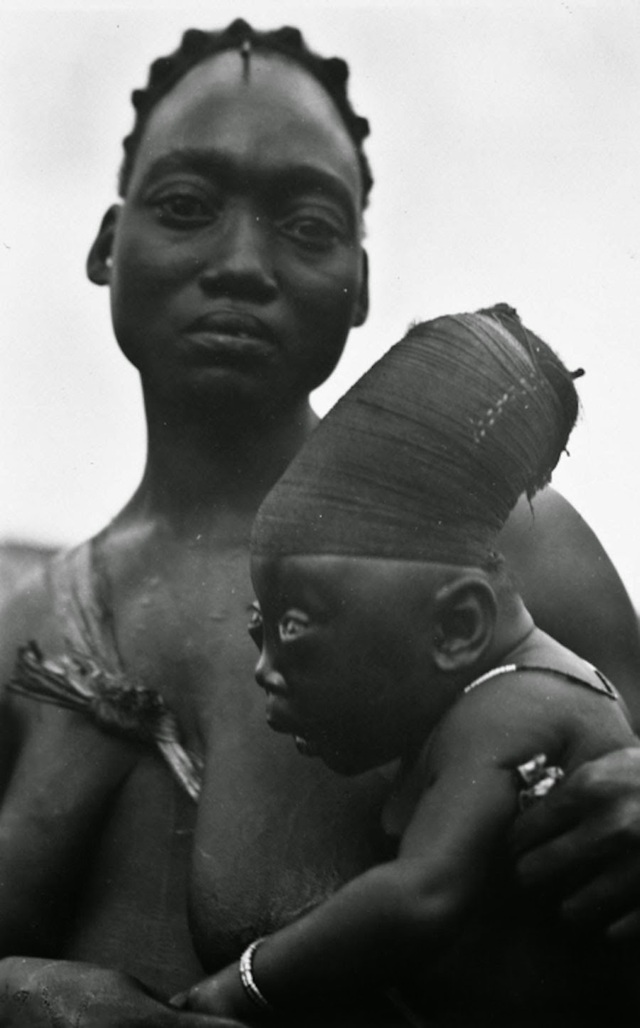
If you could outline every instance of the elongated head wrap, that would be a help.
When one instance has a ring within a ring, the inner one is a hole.
[[[496,537],[521,493],[530,497],[549,480],[575,422],[579,405],[571,375],[546,343],[525,328],[512,308],[502,304],[479,312],[447,316],[416,325],[371,368],[331,410],[260,507],[254,526],[251,551],[256,555],[322,554],[382,557],[475,565],[484,563],[495,548]]]

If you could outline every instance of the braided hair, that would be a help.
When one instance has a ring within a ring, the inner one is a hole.
[[[287,26],[272,31],[258,31],[243,19],[236,19],[222,31],[206,31],[192,28],[185,31],[179,47],[170,54],[155,59],[150,66],[146,88],[134,90],[131,97],[135,112],[134,129],[123,139],[124,157],[120,170],[118,183],[120,196],[125,197],[129,185],[136,155],[147,123],[158,102],[193,68],[211,56],[249,44],[254,49],[282,55],[292,60],[313,76],[331,97],[355,147],[361,173],[364,208],[373,183],[370,166],[362,145],[370,131],[368,120],[356,114],[349,99],[347,88],[349,72],[347,63],[338,57],[323,58],[308,47],[300,31],[296,28]]]

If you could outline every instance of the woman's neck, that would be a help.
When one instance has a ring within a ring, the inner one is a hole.
[[[156,416],[147,409],[148,441],[146,466],[141,483],[127,508],[129,514],[139,513],[163,518],[177,526],[181,523],[209,522],[216,513],[252,518],[261,501],[283,472],[320,420],[306,400],[293,410],[253,420],[239,416],[222,419],[196,417]]]

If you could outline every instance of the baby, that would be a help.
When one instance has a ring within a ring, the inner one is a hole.
[[[397,780],[381,817],[393,848],[388,861],[369,870],[289,926],[248,946],[240,961],[173,1001],[190,1009],[262,1024],[317,1010],[320,1024],[334,1024],[330,1013],[362,998],[389,997],[414,1025],[427,1017],[455,1024],[619,1024],[628,1002],[598,939],[564,935],[547,901],[527,906],[510,879],[509,829],[516,815],[523,774],[553,764],[568,771],[613,749],[638,745],[617,692],[599,672],[537,628],[495,550],[495,539],[521,493],[532,495],[547,483],[573,428],[579,407],[572,376],[545,343],[524,328],[513,309],[502,305],[484,312],[443,317],[415,326],[337,404],[264,502],[254,524],[251,571],[259,604],[249,629],[261,653],[255,675],[265,693],[268,724],[294,737],[301,754],[320,757],[331,769],[348,776],[397,761]]]

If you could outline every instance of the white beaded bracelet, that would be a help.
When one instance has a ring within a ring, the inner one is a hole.
[[[240,959],[239,966],[239,972],[242,984],[247,995],[258,1008],[265,1012],[275,1012],[273,1007],[262,993],[255,980],[253,973],[253,961],[256,950],[264,939],[260,938],[250,944],[243,953]]]

